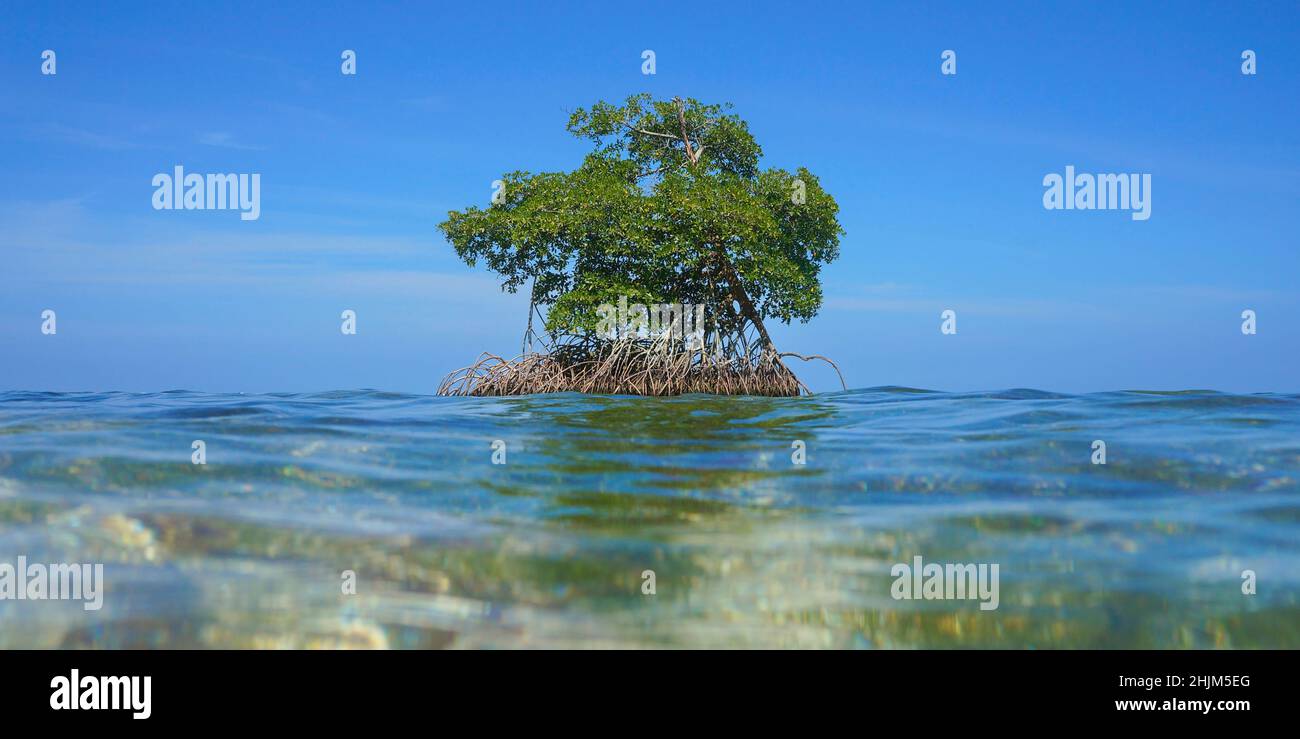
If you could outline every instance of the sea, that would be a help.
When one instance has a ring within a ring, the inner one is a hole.
[[[8,564],[9,590],[0,582],[0,648],[1175,648],[1300,648],[1300,395],[1128,391],[1074,395],[1026,389],[963,393],[880,387],[795,398],[692,396],[657,398],[560,394],[504,398],[453,398],[363,390],[302,394],[0,392],[0,580]],[[83,598],[34,598],[16,563],[103,565],[98,608]],[[980,589],[963,573],[998,573]]]

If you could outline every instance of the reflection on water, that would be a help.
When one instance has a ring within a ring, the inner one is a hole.
[[[1024,390],[966,395],[881,388],[800,398],[635,398],[562,395],[488,399],[411,396],[367,391],[269,395],[0,393],[0,561],[103,562],[107,579],[103,610],[86,613],[79,603],[0,600],[0,647],[943,647],[1300,647],[1300,396],[1133,392],[1072,396]],[[891,567],[918,554],[928,562],[987,562],[1001,565],[1000,607],[982,612],[974,601],[903,601],[890,597]],[[207,465],[191,464],[191,441],[206,441]],[[1241,572],[1257,573],[1257,595],[1241,594]],[[1090,464],[1095,439],[1107,443],[1107,465]],[[492,465],[492,441],[506,442],[506,465]],[[805,442],[807,465],[791,464],[793,441]],[[342,572],[356,573],[357,595],[342,594]],[[643,595],[641,572],[655,572],[656,593]]]

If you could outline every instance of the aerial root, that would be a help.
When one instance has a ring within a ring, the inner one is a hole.
[[[526,353],[509,360],[486,352],[473,364],[450,373],[439,386],[438,395],[467,396],[503,396],[563,392],[657,396],[668,396],[692,393],[792,397],[811,392],[782,361],[782,356],[830,360],[817,356],[807,358],[792,353],[780,354],[770,348],[754,352],[751,356],[726,357],[704,349],[688,350],[663,340],[625,339],[610,341],[561,344],[548,353]]]
[[[783,358],[788,356],[792,356],[804,361],[819,360],[826,362],[835,370],[844,390],[848,389],[841,372],[835,362],[828,358],[822,355],[810,355],[806,356],[793,352],[784,352],[779,354],[779,357]]]

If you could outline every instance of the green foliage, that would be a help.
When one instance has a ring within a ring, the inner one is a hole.
[[[759,171],[761,151],[744,121],[729,112],[730,106],[705,105],[693,100],[654,101],[644,93],[619,106],[604,102],[573,112],[567,130],[594,145],[578,169],[565,173],[514,172],[504,175],[504,203],[452,212],[439,227],[461,258],[473,267],[480,261],[504,278],[503,288],[513,292],[529,283],[534,302],[547,308],[547,328],[553,332],[591,335],[597,323],[596,306],[628,296],[629,302],[705,304],[711,330],[740,331],[746,321],[810,319],[823,302],[818,270],[839,255],[838,206],[808,169]]]

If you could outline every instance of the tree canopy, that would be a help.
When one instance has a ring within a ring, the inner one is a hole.
[[[809,170],[758,169],[762,151],[743,120],[731,113],[731,105],[710,105],[691,99],[653,100],[648,93],[630,97],[621,105],[602,102],[573,112],[566,129],[593,145],[580,166],[571,172],[505,173],[498,203],[451,212],[439,227],[460,257],[472,267],[481,262],[504,278],[503,287],[512,292],[526,286],[535,305],[546,309],[546,329],[554,335],[595,336],[597,322],[596,307],[625,295],[630,302],[705,305],[708,330],[724,335],[742,334],[752,324],[765,346],[771,344],[763,321],[809,320],[821,307],[820,267],[839,256],[838,205]]]

